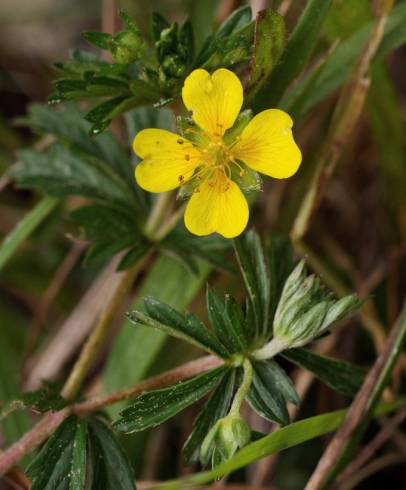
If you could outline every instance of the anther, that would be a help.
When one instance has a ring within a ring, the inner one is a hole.
[[[178,181],[182,183],[184,180],[184,176],[183,175],[179,175],[178,179],[180,180]]]
[[[184,158],[185,158],[186,161],[189,161],[190,159],[190,155],[189,154],[185,154]]]
[[[179,140],[178,138],[177,143],[181,145],[184,143],[184,140],[180,139]]]

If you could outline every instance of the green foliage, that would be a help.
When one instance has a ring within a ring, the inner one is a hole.
[[[303,261],[284,280],[293,266],[289,251],[285,251],[285,264],[275,264],[275,252],[279,247],[289,248],[284,241],[275,239],[271,241],[266,255],[257,235],[252,231],[235,241],[235,251],[248,292],[247,308],[245,312],[231,296],[222,297],[209,287],[207,291],[207,311],[211,326],[211,331],[196,317],[189,313],[181,314],[162,302],[152,298],[144,298],[145,313],[137,309],[128,314],[128,318],[137,325],[151,327],[183,340],[223,359],[225,365],[218,369],[222,377],[226,368],[230,373],[214,392],[195,422],[193,431],[185,446],[186,458],[190,463],[197,460],[199,444],[201,447],[200,459],[204,465],[211,459],[214,466],[232,455],[242,445],[244,431],[239,421],[231,422],[228,417],[239,419],[236,413],[225,415],[229,405],[235,384],[240,389],[248,382],[247,389],[241,396],[241,400],[245,397],[253,409],[263,418],[286,426],[289,421],[287,403],[298,404],[300,400],[290,379],[272,358],[281,351],[286,359],[309,370],[331,387],[342,393],[353,394],[362,382],[362,370],[349,364],[321,357],[301,349],[285,350],[293,345],[297,347],[308,343],[332,324],[346,317],[357,309],[362,302],[353,295],[337,300],[333,300],[333,295],[322,288],[320,281],[314,276],[307,276]],[[160,424],[214,388],[212,375],[208,380],[202,375],[185,382],[143,395],[121,413],[121,417],[116,423],[116,427],[127,432],[139,431]],[[252,365],[252,380],[241,374],[241,366],[245,359],[250,359],[247,364]],[[271,334],[269,324],[274,324],[274,337],[268,344],[264,345]],[[257,326],[261,336],[252,336],[252,325]],[[271,268],[274,275],[270,277],[266,257],[270,258]],[[284,288],[277,282],[281,280],[285,281]],[[291,344],[285,340],[292,337]],[[275,302],[276,309],[270,306]]]
[[[299,80],[293,88],[285,94],[279,106],[289,112],[294,119],[298,119],[304,116],[318,104],[330,95],[341,85],[351,72],[353,66],[373,27],[373,21],[371,20],[360,27],[337,46],[335,50],[321,63],[317,64],[312,70]],[[406,21],[406,4],[401,3],[394,7],[389,17],[382,42],[376,54],[376,58],[380,57],[404,43],[406,39],[404,25]]]
[[[187,19],[181,26],[176,22],[170,23],[158,13],[153,14],[151,20],[152,45],[143,39],[137,26],[130,16],[122,12],[121,17],[128,28],[113,35],[100,32],[84,32],[84,39],[94,46],[110,53],[114,63],[109,63],[96,55],[86,51],[73,51],[69,61],[55,65],[58,77],[54,84],[54,92],[49,101],[55,103],[68,100],[82,100],[103,99],[88,112],[85,117],[92,124],[89,130],[94,136],[105,130],[114,118],[134,108],[149,105],[161,106],[179,98],[184,78],[195,68],[202,68],[212,71],[218,68],[235,66],[251,61],[252,69],[250,84],[251,95],[255,93],[266,79],[277,62],[283,48],[284,36],[283,19],[271,10],[263,11],[255,23],[251,18],[251,8],[241,7],[233,12],[219,27],[215,33],[207,37],[200,51],[195,53],[194,42],[194,34],[191,22]],[[270,50],[273,56],[268,56]]]
[[[318,278],[314,275],[307,276],[304,261],[301,261],[286,280],[275,314],[273,324],[274,342],[282,344],[286,347],[301,347],[322,334],[335,323],[347,318],[360,308],[363,302],[354,294],[335,300],[333,295],[324,288]]]
[[[24,217],[18,225],[4,240],[0,245],[0,269],[2,268],[18,248],[19,246],[30,234],[49,214],[57,205],[59,201],[57,199],[49,197],[45,197],[29,212]]]
[[[224,376],[217,388],[215,389],[210,398],[206,403],[194,422],[192,431],[183,448],[183,452],[187,463],[190,464],[198,462],[200,457],[200,451],[203,441],[211,429],[219,419],[223,418],[228,412],[231,403],[235,382],[236,374],[235,370],[229,370]],[[206,450],[207,461],[212,457],[214,446],[210,445]]]
[[[291,83],[302,71],[309,59],[313,51],[318,40],[320,30],[328,12],[331,4],[331,0],[309,0],[301,16],[288,40],[286,48],[277,67],[273,70],[264,87],[258,94],[253,106],[257,112],[260,108],[260,106],[273,107],[277,105],[286,89]]]
[[[104,422],[99,419],[92,417],[89,421],[88,443],[90,455],[90,460],[91,490],[135,490],[134,477],[132,468],[127,456],[111,430]]]
[[[253,366],[253,380],[249,393],[248,391],[247,399],[252,408],[262,417],[268,420],[276,422],[285,426],[289,421],[289,416],[286,406],[286,402],[298,404],[300,400],[294,388],[292,383],[285,373],[275,362],[269,360],[264,362],[256,362]]]
[[[144,298],[145,309],[147,314],[136,310],[127,314],[128,319],[136,325],[147,326],[164,332],[177,338],[180,338],[207,351],[208,352],[221,357],[228,357],[228,352],[218,339],[214,336],[200,320],[192,314],[187,312],[184,316],[167,305],[153,298]]]
[[[319,355],[304,349],[299,348],[297,349],[287,350],[282,353],[282,357],[311,372],[322,381],[336,391],[345,395],[352,396],[359,390],[364,379],[365,372],[359,366],[346,362]]]
[[[84,490],[85,486],[92,490],[135,490],[133,472],[125,454],[111,431],[105,423],[94,417],[87,419],[80,419],[75,416],[69,416],[58,428],[48,440],[34,460],[27,469],[27,474],[32,480],[32,490],[55,490],[59,489],[74,490]]]
[[[65,488],[69,490],[79,490],[84,488],[86,473],[86,440],[87,422],[72,416],[67,419],[63,422],[49,439],[35,459],[27,469],[27,474],[32,480],[31,488],[34,490],[50,490],[60,488]]]
[[[169,387],[154,391],[148,392],[138,397],[134,403],[120,413],[120,417],[114,424],[115,429],[128,433],[140,431],[150,427],[155,427],[197,401],[218,385],[227,370],[225,366],[221,366],[212,370],[185,381]]]
[[[249,303],[247,307],[247,323],[251,325],[251,330],[255,338],[262,340],[266,339],[269,335],[270,284],[269,273],[265,260],[259,237],[259,236],[252,231],[242,235],[234,240],[235,251],[249,299]],[[254,324],[255,329],[252,328]]]
[[[66,406],[67,402],[61,397],[59,384],[47,381],[43,381],[42,386],[37,390],[30,392],[23,392],[19,398],[27,407],[31,407],[40,412],[46,412],[50,410],[54,411],[59,410]]]
[[[277,64],[283,52],[285,44],[285,26],[283,17],[271,10],[265,10],[258,13],[255,25],[254,51],[251,63],[251,71],[246,90],[246,101],[252,98],[263,84],[269,77],[271,72]]]
[[[218,479],[265,457],[282,451],[336,430],[342,423],[348,410],[337,410],[297,421],[249,444],[228,461],[216,467],[210,471],[206,471],[162,484],[153,487],[153,490],[177,490],[181,488],[195,488]],[[392,412],[405,404],[405,399],[400,401],[387,404],[383,403],[378,406],[373,413],[375,417]]]

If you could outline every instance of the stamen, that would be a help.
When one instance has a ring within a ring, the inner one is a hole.
[[[178,178],[180,183],[183,184],[184,182],[184,176],[183,175],[179,175],[179,177]]]
[[[245,173],[245,169],[243,169],[243,168],[236,160],[232,158],[231,161],[234,165],[235,164],[240,171],[239,173],[240,177],[243,177]]]
[[[184,158],[185,158],[186,161],[189,161],[190,159],[190,155],[189,154],[185,154]]]
[[[179,140],[178,138],[177,143],[181,145],[184,144],[184,140],[180,139]]]

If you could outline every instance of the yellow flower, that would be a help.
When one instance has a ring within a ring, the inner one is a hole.
[[[225,131],[233,127],[243,104],[243,87],[237,76],[227,69],[218,69],[211,75],[203,69],[196,69],[186,78],[182,92],[182,98],[187,109],[192,112],[192,118],[201,131],[193,142],[183,137],[161,129],[146,129],[139,132],[134,139],[134,151],[142,160],[136,167],[135,176],[138,183],[143,189],[152,192],[166,192],[188,183],[194,189],[186,208],[184,220],[189,231],[200,236],[216,232],[229,239],[241,234],[247,225],[249,214],[248,204],[239,186],[231,178],[236,169],[241,177],[245,166],[266,175],[280,179],[292,176],[297,170],[301,161],[301,153],[293,138],[291,130],[293,123],[289,115],[278,109],[265,110],[254,117],[231,143]]]

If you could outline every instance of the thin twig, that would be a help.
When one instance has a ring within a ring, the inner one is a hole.
[[[121,278],[121,274],[115,272],[117,265],[117,260],[113,259],[103,270],[88,289],[72,312],[59,328],[57,333],[54,337],[36,357],[30,359],[28,377],[24,384],[24,388],[30,390],[37,389],[40,384],[42,379],[54,379],[65,364],[72,356],[80,346],[85,338],[91,330],[94,324],[95,320],[100,314],[105,304],[109,303],[112,294]]]
[[[341,490],[351,490],[357,486],[360,482],[368,478],[379,471],[389,466],[400,463],[405,461],[404,455],[397,453],[390,453],[378,458],[377,458],[368,465],[366,466],[349,480],[338,489]]]
[[[105,395],[92,398],[83,402],[69,406],[60,411],[47,413],[35,426],[13,445],[4,452],[0,454],[0,475],[5,474],[22,459],[21,458],[41,444],[59,425],[64,419],[73,413],[79,415],[83,415],[87,413],[96,411],[102,408],[123,400],[137,396],[144,392],[166,386],[191,377],[218,366],[223,362],[219,359],[212,356],[205,356],[159,375],[148,379],[136,385],[129,388]]]
[[[377,450],[391,437],[398,427],[406,418],[406,410],[404,410],[395,415],[383,428],[363,449],[340,476],[337,480],[338,484],[345,482],[361,467],[369,460],[373,457]]]
[[[362,386],[350,407],[346,415],[344,422],[329,444],[304,490],[320,490],[332,479],[342,463],[344,455],[348,452],[350,445],[354,440],[355,435],[359,438],[369,422],[371,411],[380,398],[384,388],[399,356],[406,336],[406,303],[400,315],[397,323],[388,337],[385,347],[366,377]]]
[[[89,338],[83,347],[78,359],[75,364],[62,390],[61,394],[65,399],[70,400],[74,398],[79,390],[96,353],[99,347],[107,335],[112,320],[124,296],[130,287],[136,275],[142,267],[149,254],[146,254],[141,261],[127,271],[122,273],[120,281],[117,284],[110,301],[106,306]]]
[[[36,310],[33,320],[28,329],[24,358],[27,359],[30,355],[35,346],[35,343],[41,330],[41,327],[44,322],[47,315],[52,304],[70,273],[77,262],[84,249],[84,244],[80,243],[74,243],[71,249],[67,254],[55,273],[51,281],[42,298],[41,302]]]
[[[368,75],[369,66],[382,39],[389,11],[389,7],[380,11],[371,34],[362,52],[355,65],[352,74],[341,92],[325,142],[322,147],[314,175],[294,223],[291,233],[293,242],[299,240],[308,232],[311,220],[319,205],[327,182],[340,158],[344,149],[354,131],[362,111],[370,83]]]

